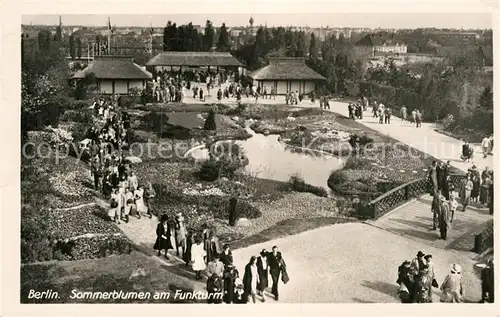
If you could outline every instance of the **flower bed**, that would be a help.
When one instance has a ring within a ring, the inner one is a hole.
[[[77,260],[101,258],[111,255],[122,254],[130,254],[132,250],[132,242],[122,233],[116,233],[114,234],[89,234],[77,238],[58,241],[54,248],[54,259],[61,260]]]
[[[86,207],[69,210],[55,210],[53,209],[48,212],[47,232],[53,237],[60,240],[87,234],[112,234],[121,232],[117,226],[107,219],[106,212],[97,206],[88,206]]]
[[[179,212],[182,212],[189,227],[194,228],[198,228],[202,223],[208,219],[228,219],[229,215],[229,196],[211,195],[206,195],[202,196],[196,195],[187,195],[177,188],[168,186],[164,184],[153,184],[156,193],[156,197],[153,202],[153,209],[158,215],[165,214],[172,216]],[[244,199],[239,199],[238,204],[239,216],[251,219],[261,217],[260,210]]]

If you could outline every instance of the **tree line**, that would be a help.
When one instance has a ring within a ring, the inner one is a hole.
[[[231,45],[228,30],[224,22],[217,32],[213,24],[210,20],[207,19],[204,32],[199,32],[191,22],[189,24],[177,26],[175,22],[168,21],[168,22],[163,31],[163,51],[210,51],[214,49],[218,51],[229,51]]]

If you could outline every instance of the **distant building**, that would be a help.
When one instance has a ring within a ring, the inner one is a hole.
[[[476,44],[476,40],[480,38],[479,34],[471,32],[434,32],[433,35],[440,44],[444,46],[451,46],[464,45],[468,46]]]
[[[371,48],[374,56],[376,52],[390,53],[401,54],[407,54],[407,45],[394,39],[389,36],[385,36],[376,34],[369,34],[364,37],[355,44],[358,46],[368,47]]]
[[[148,80],[152,79],[152,74],[133,62],[133,57],[125,56],[96,56],[89,66],[73,75],[71,79],[83,79],[88,74],[93,73],[97,80],[98,92],[102,94],[129,94],[133,88],[137,88],[141,89],[145,87]]]
[[[316,90],[317,83],[327,79],[307,66],[304,58],[269,58],[269,65],[268,65],[249,74],[249,76],[252,80],[253,84],[262,87],[266,86],[269,93],[272,87],[275,89],[276,93],[282,95],[288,92],[297,92],[306,94]]]

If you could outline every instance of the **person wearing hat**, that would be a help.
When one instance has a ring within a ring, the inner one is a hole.
[[[446,276],[441,286],[442,293],[440,301],[447,303],[458,303],[462,302],[464,291],[460,265],[456,264],[452,264],[450,269],[451,273]]]
[[[398,268],[398,278],[396,282],[399,286],[399,290],[398,291],[400,299],[402,303],[412,303],[412,297],[414,288],[413,277],[411,269],[411,261],[405,260]]]
[[[153,248],[158,251],[157,255],[159,256],[161,255],[161,251],[164,250],[164,255],[166,259],[167,257],[168,243],[168,217],[165,213],[163,216],[162,214],[160,221],[157,226],[156,232],[157,236],[157,238]]]
[[[213,261],[209,262],[207,265],[207,276],[213,276],[211,275],[216,274],[221,277],[222,277],[224,272],[224,264],[220,261],[220,257],[217,253],[216,255],[215,253]]]
[[[220,255],[221,262],[226,266],[232,265],[233,263],[233,259],[232,252],[230,249],[230,248],[229,244],[225,244],[223,247],[223,251]]]
[[[424,265],[420,270],[419,274],[416,278],[415,282],[415,286],[413,300],[414,303],[429,303],[429,294],[431,294],[432,282],[429,276],[429,269],[428,265]]]
[[[484,303],[494,303],[494,278],[493,261],[491,258],[488,262],[487,267],[486,267],[481,271],[482,293],[482,298],[481,302]]]
[[[420,271],[420,269],[427,265],[427,264],[424,258],[425,254],[421,251],[418,251],[416,258],[413,259],[411,263],[411,267],[412,275],[417,276],[419,275]]]

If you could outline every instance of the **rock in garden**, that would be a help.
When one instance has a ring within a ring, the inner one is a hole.
[[[293,117],[287,117],[287,120],[290,121],[294,121],[297,119]]]
[[[243,227],[247,227],[251,225],[250,219],[249,221],[247,218],[239,218],[236,223],[236,226]]]
[[[235,116],[231,118],[233,121],[239,121],[239,117]]]

